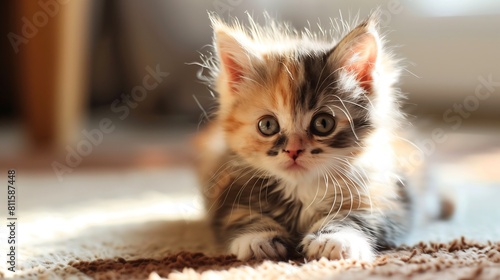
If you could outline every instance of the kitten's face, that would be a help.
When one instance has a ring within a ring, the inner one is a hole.
[[[257,76],[248,76],[246,85],[240,90],[239,95],[224,116],[223,120],[226,137],[230,148],[255,167],[288,181],[295,182],[317,178],[323,179],[322,174],[327,170],[334,172],[332,167],[341,168],[346,165],[350,158],[361,147],[356,143],[361,141],[370,128],[367,118],[367,111],[351,104],[352,100],[340,92],[336,74],[327,76],[334,71],[324,58],[324,54],[316,57],[307,57],[292,60],[269,58],[262,63],[266,66]],[[323,74],[319,74],[323,68]]]
[[[261,45],[257,45],[255,38],[249,38],[246,34],[223,25],[216,27],[216,44],[220,62],[220,71],[217,76],[217,90],[220,95],[219,118],[222,122],[229,148],[264,174],[270,174],[293,183],[323,177],[327,172],[340,172],[360,151],[365,137],[374,127],[371,121],[370,103],[375,91],[374,70],[377,63],[378,48],[376,35],[370,31],[368,23],[364,23],[352,31],[335,46],[313,44],[309,41],[298,42],[294,40],[286,41],[283,37],[279,43],[286,46],[279,49],[266,50],[266,45],[274,43],[260,41]],[[332,177],[340,177],[338,174],[326,174]]]

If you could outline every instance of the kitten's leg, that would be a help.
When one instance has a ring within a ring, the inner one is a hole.
[[[291,242],[288,233],[285,228],[269,217],[258,214],[253,214],[243,209],[238,209],[233,212],[233,214],[219,220],[214,223],[218,235],[224,238],[229,248],[230,253],[236,255],[238,259],[242,260],[255,259],[261,260],[262,259],[285,259],[288,255]]]
[[[385,216],[368,212],[352,213],[344,219],[336,219],[329,221],[325,218],[315,223],[312,227],[309,234],[305,236],[301,244],[305,256],[309,259],[317,259],[324,257],[332,260],[345,259],[355,259],[369,262],[374,260],[375,254],[375,249],[379,247],[391,247],[400,235],[405,231],[407,222],[399,220],[403,217],[399,215]]]

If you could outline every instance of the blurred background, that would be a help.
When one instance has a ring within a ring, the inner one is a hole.
[[[429,0],[409,1],[398,0],[372,1],[225,0],[193,1],[137,0],[9,0],[0,2],[0,18],[3,37],[1,46],[0,143],[0,170],[18,169],[20,184],[30,185],[33,189],[27,196],[32,197],[33,205],[41,206],[59,199],[58,193],[76,193],[79,201],[86,196],[112,196],[117,194],[108,190],[124,188],[132,195],[138,190],[150,189],[165,192],[184,187],[173,183],[179,175],[189,179],[185,185],[196,185],[193,173],[171,173],[171,169],[189,167],[193,156],[189,143],[203,121],[203,110],[209,110],[214,104],[207,87],[197,78],[199,55],[208,51],[212,36],[207,11],[214,11],[224,18],[236,17],[246,21],[246,11],[261,21],[264,10],[280,20],[289,22],[298,29],[321,22],[324,28],[329,25],[329,18],[353,18],[357,13],[362,19],[378,6],[382,15],[381,24],[386,37],[405,67],[401,83],[402,90],[409,95],[403,106],[413,122],[423,131],[417,143],[425,146],[425,157],[430,158],[430,176],[442,183],[461,174],[470,182],[499,185],[497,170],[500,163],[500,2],[495,0],[433,1]],[[34,199],[51,191],[53,195],[41,201]],[[435,138],[436,128],[447,137]]]

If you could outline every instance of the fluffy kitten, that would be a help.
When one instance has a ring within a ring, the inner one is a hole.
[[[243,27],[238,21],[228,25],[215,16],[211,16],[214,33],[215,56],[203,59],[212,77],[211,84],[217,93],[218,108],[213,119],[197,140],[200,159],[198,167],[207,209],[216,235],[238,259],[285,259],[299,253],[310,259],[341,259],[348,258],[369,261],[373,260],[376,250],[391,246],[407,229],[410,223],[410,211],[408,198],[397,163],[394,143],[397,138],[396,131],[402,118],[398,104],[399,91],[393,86],[398,79],[399,72],[392,57],[386,52],[377,28],[377,16],[371,16],[338,40],[326,32],[314,34],[307,30],[300,32],[271,20],[264,26],[257,25],[250,16],[250,27]]]

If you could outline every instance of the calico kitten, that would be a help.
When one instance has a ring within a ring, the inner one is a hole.
[[[217,93],[218,106],[213,119],[197,140],[200,159],[198,167],[209,218],[218,239],[226,244],[229,251],[240,259],[285,259],[300,253],[310,260],[325,257],[332,260],[349,258],[367,261],[373,260],[376,250],[392,246],[406,232],[410,222],[410,204],[396,160],[396,151],[393,145],[398,138],[397,129],[403,119],[398,104],[399,90],[394,87],[399,75],[399,70],[390,54],[386,50],[377,27],[377,15],[371,16],[338,40],[326,31],[316,34],[306,30],[299,32],[269,19],[265,27],[257,24],[250,18],[249,28],[237,22],[228,25],[212,14],[211,20],[214,31],[214,47],[216,55],[203,59],[211,77],[211,85]]]

